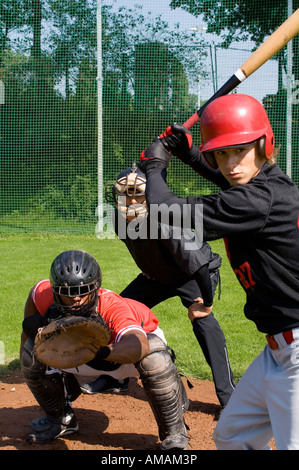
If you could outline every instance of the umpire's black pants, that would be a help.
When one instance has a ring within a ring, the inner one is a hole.
[[[206,317],[195,319],[192,324],[194,333],[201,348],[207,362],[211,368],[217,396],[222,407],[226,405],[234,389],[234,381],[228,358],[226,342],[223,332],[218,322],[212,313]],[[190,280],[184,283],[168,284],[155,281],[150,279],[143,274],[139,274],[120,294],[123,297],[134,299],[152,308],[161,302],[173,297],[179,296],[183,305],[187,308],[192,304],[197,297],[201,297],[201,293],[196,280]],[[214,295],[219,281],[219,270],[211,272],[211,278]]]

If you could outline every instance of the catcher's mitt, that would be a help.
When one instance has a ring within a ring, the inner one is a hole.
[[[40,328],[35,338],[34,352],[39,361],[54,368],[63,369],[67,369],[81,365],[92,360],[100,348],[108,344],[110,337],[110,333],[108,328],[102,317],[92,317],[68,316],[51,322],[45,328]]]

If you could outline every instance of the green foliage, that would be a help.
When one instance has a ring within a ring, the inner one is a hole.
[[[66,217],[64,196],[65,186],[82,184],[82,180],[97,174],[97,147],[98,141],[97,118],[97,62],[96,2],[85,0],[60,1],[54,0],[39,0],[31,4],[6,0],[4,9],[0,9],[0,41],[1,79],[5,86],[5,103],[0,106],[1,133],[0,138],[0,183],[1,190],[0,215],[9,213],[13,210],[24,210],[30,200],[42,199],[41,205],[47,196],[51,197],[54,206],[49,212],[56,215],[61,201],[59,217]],[[142,14],[142,8],[120,8],[114,13],[109,6],[102,5],[103,41],[103,154],[103,172],[105,181],[115,177],[125,165],[130,166],[147,144],[179,113],[190,115],[187,77],[182,64],[187,64],[190,71],[197,59],[186,55],[178,45],[188,40],[188,34],[172,29],[158,16],[153,22]],[[88,196],[85,202],[87,213],[94,210],[93,199]],[[10,38],[9,31],[18,29],[19,39],[17,43]],[[42,21],[47,22],[47,39],[41,37]],[[163,57],[159,59],[159,52],[163,51]]]
[[[205,87],[210,78],[206,64],[203,68],[197,52],[204,49],[208,61],[212,62],[212,44],[206,37],[166,22],[167,15],[144,14],[144,6],[124,7],[120,1],[108,6],[102,1],[102,102],[98,103],[97,29],[96,0],[38,0],[34,2],[6,0],[0,5],[0,78],[5,86],[5,103],[0,105],[0,222],[2,231],[43,231],[48,216],[49,231],[68,224],[71,230],[80,223],[83,231],[85,224],[94,225],[94,214],[97,203],[98,143],[101,139],[104,184],[138,159],[141,151],[172,122],[184,122],[197,108],[197,98],[194,91],[200,86]],[[280,4],[274,5],[268,0],[261,5],[248,1],[172,0],[171,7],[181,7],[188,10],[196,18],[203,13],[210,33],[214,33],[218,48],[227,47],[234,41],[252,40],[257,45],[284,20],[286,13]],[[275,132],[277,144],[281,146],[279,164],[286,169],[286,93],[282,86],[281,76],[286,63],[285,48],[279,56],[278,92],[264,99]],[[193,172],[175,160],[169,169],[168,180],[172,190],[179,195],[207,194],[214,189],[210,184],[201,182]],[[298,138],[298,106],[293,106],[293,173],[297,183]],[[294,78],[298,78],[298,52],[299,35],[293,41]],[[215,74],[224,74],[226,64],[217,63],[215,50]],[[194,142],[200,144],[199,125],[192,129]],[[9,223],[17,214],[22,216],[24,225]],[[98,104],[102,112],[103,128],[98,130]],[[272,13],[265,15],[265,7]]]
[[[273,2],[273,0],[265,0],[262,2],[253,2],[249,0],[171,0],[170,5],[173,9],[181,7],[196,17],[203,15],[203,19],[208,25],[208,32],[217,34],[222,40],[222,46],[226,48],[230,46],[233,41],[239,42],[250,39],[258,46],[271,34],[287,19],[288,11],[288,1]],[[294,37],[294,73],[299,78],[299,58],[297,53],[299,45],[299,36]],[[293,0],[292,4],[293,12],[299,8],[299,0]],[[286,49],[280,54],[285,55]]]

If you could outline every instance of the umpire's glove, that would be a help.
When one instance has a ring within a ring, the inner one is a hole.
[[[165,148],[163,144],[159,138],[156,138],[152,144],[150,145],[141,153],[139,166],[142,171],[145,172],[153,168],[160,168],[162,169],[167,168],[171,159],[171,155]]]

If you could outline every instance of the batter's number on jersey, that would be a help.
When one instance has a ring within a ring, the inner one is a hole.
[[[240,265],[239,269],[234,269],[234,271],[237,277],[244,288],[246,290],[247,290],[256,284],[255,283],[254,279],[253,281],[250,265],[248,262],[245,262],[241,265]]]

